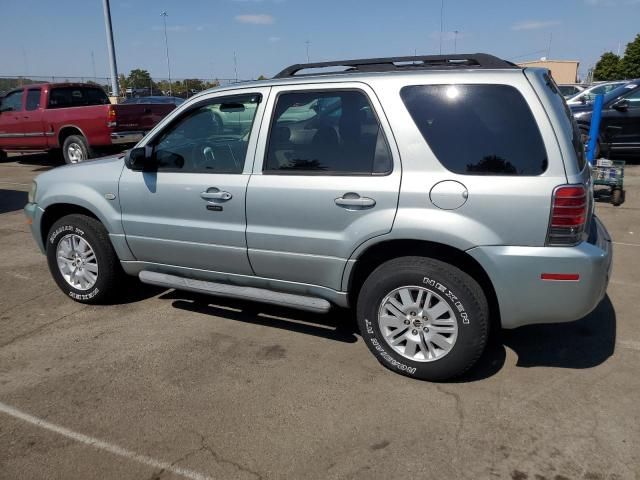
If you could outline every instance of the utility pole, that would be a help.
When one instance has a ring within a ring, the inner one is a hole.
[[[97,82],[96,70],[95,63],[94,53],[92,49],[91,54],[92,68],[93,70],[94,82],[98,83]]]
[[[306,40],[305,43],[306,47],[306,51],[307,63],[310,63],[310,58],[309,51],[310,43],[312,43],[308,40]]]
[[[550,58],[550,53],[552,42],[552,31],[550,34],[548,47],[547,50],[547,54],[546,56],[548,61]]]
[[[459,32],[458,30],[454,30],[454,54],[457,53],[457,37]]]
[[[162,11],[161,15],[164,21],[164,32],[165,40],[166,54],[168,74],[169,88],[169,96],[172,96],[172,91],[171,72],[170,67],[169,50],[168,43],[167,30],[166,19],[168,15],[166,11]]]
[[[235,50],[233,53],[234,61],[235,82],[236,83],[238,83],[238,77],[237,62],[237,58]]]
[[[444,29],[443,26],[443,20],[444,4],[444,0],[441,0],[440,21],[440,27],[439,48],[439,53],[441,56],[442,52],[442,45]]]
[[[112,96],[119,97],[118,77],[114,43],[113,36],[109,0],[103,0],[104,19],[108,45],[108,50],[110,62],[110,68],[112,92]]]

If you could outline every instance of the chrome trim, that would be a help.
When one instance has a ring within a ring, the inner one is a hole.
[[[125,131],[121,132],[111,132],[111,144],[134,144],[140,141],[144,136],[146,132],[140,131]]]
[[[25,136],[25,134],[21,133],[0,133],[0,138],[24,138]]]

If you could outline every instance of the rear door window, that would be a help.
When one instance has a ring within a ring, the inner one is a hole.
[[[78,86],[80,87],[62,87],[52,88],[49,97],[49,109],[83,106],[104,105],[110,103],[109,99],[104,91],[99,88]]]
[[[530,176],[540,175],[547,169],[548,163],[547,155],[541,135],[534,117],[524,98],[514,87],[506,85],[420,85],[403,87],[401,97],[410,114],[425,140],[443,166],[454,173],[472,175],[497,175]]]

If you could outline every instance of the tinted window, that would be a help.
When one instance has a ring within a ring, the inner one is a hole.
[[[27,91],[26,106],[26,110],[29,111],[35,110],[39,108],[40,104],[41,90],[39,89],[31,89]]]
[[[367,98],[361,91],[334,91],[323,92],[307,92],[285,93],[278,96],[270,131],[264,171],[268,173],[291,174],[358,174],[389,173],[392,169],[392,160],[389,148],[383,132]]]
[[[242,173],[251,129],[260,99],[260,95],[247,95],[236,97],[227,97],[190,110],[167,128],[155,143],[154,152],[159,170],[186,172],[221,173]]]
[[[105,92],[101,88],[85,87],[58,87],[51,90],[49,97],[49,108],[61,108],[82,106],[101,105],[109,104],[110,102]]]
[[[401,97],[419,130],[435,155],[447,169],[460,174],[487,175],[539,175],[547,169],[547,157],[541,135],[534,118],[522,95],[514,87],[503,85],[426,85],[403,87]]]
[[[3,111],[18,111],[22,110],[23,89],[19,91],[10,93],[2,99],[2,103],[0,109]]]
[[[640,88],[637,88],[636,90],[629,95],[626,96],[625,99],[630,102],[630,106],[635,107],[640,106]]]

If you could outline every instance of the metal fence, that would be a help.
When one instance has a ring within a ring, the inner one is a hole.
[[[224,86],[247,81],[243,79],[215,78],[172,78],[170,84],[168,78],[154,77],[148,80],[132,79],[120,76],[119,87],[121,97],[137,97],[153,95],[169,95],[187,98],[203,90],[217,86]],[[5,75],[0,74],[0,95],[12,89],[30,84],[45,83],[93,83],[102,87],[111,96],[111,77],[54,75],[50,76],[39,76],[27,75],[23,76]]]

